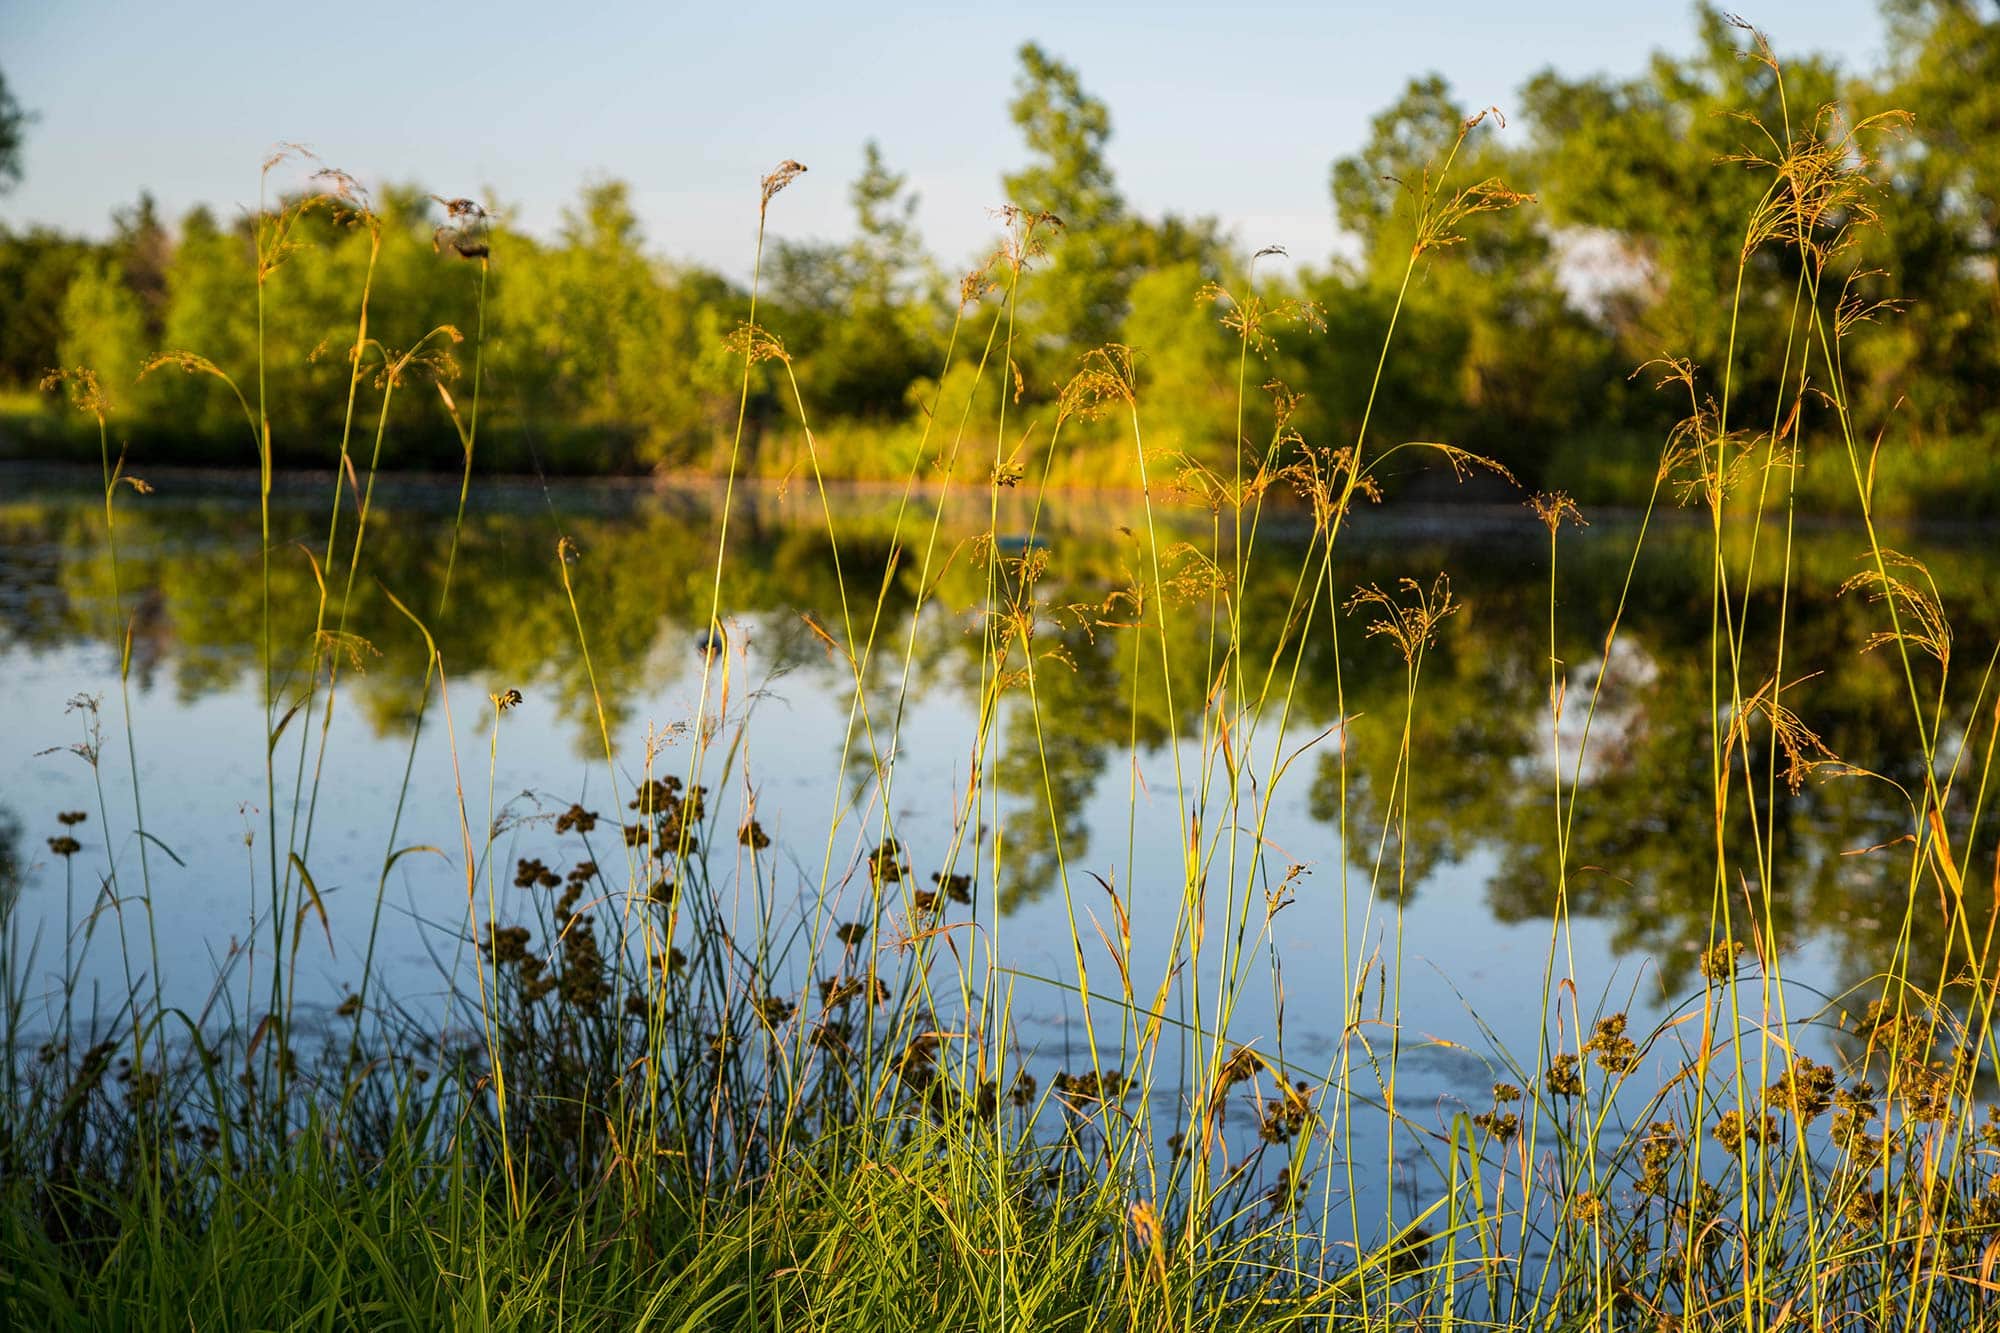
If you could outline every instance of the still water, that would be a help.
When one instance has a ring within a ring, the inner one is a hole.
[[[718,640],[708,634],[721,494],[641,483],[476,485],[441,612],[456,486],[397,480],[378,487],[347,610],[334,710],[294,715],[275,745],[280,840],[302,849],[327,911],[299,936],[300,1004],[331,1010],[358,978],[385,855],[409,846],[387,875],[379,965],[397,1003],[417,1011],[466,986],[471,959],[461,818],[490,855],[502,917],[521,914],[516,861],[567,854],[552,820],[575,802],[607,814],[645,773],[686,773],[691,717],[724,718],[706,762],[720,883],[748,921],[760,893],[795,919],[825,886],[833,920],[867,919],[884,804],[920,884],[962,836],[958,870],[1003,865],[979,871],[980,935],[1010,976],[1023,1055],[1052,1069],[1077,1060],[1079,958],[1095,990],[1115,989],[1110,884],[1130,911],[1134,984],[1155,988],[1175,946],[1186,820],[1206,777],[1213,812],[1234,763],[1268,808],[1263,826],[1222,840],[1217,886],[1259,850],[1284,890],[1241,911],[1252,943],[1230,1035],[1306,1069],[1327,1069],[1356,989],[1401,1024],[1400,1102],[1419,1121],[1488,1106],[1503,1050],[1533,1061],[1551,981],[1583,1010],[1657,1017],[1690,992],[1714,917],[1710,534],[1685,514],[1656,516],[1634,566],[1637,515],[1596,514],[1558,538],[1552,653],[1549,533],[1522,507],[1358,513],[1323,574],[1303,515],[1274,509],[1259,523],[1240,599],[1250,689],[1281,663],[1257,728],[1233,715],[1230,748],[1198,741],[1223,662],[1211,644],[1234,533],[1200,508],[1159,507],[1171,673],[1119,590],[1152,586],[1144,514],[1134,498],[1007,498],[996,523],[1003,555],[1040,564],[1025,677],[1002,695],[986,755],[993,804],[967,812],[987,645],[983,495],[946,505],[883,488],[834,494],[837,574],[819,496],[805,487],[739,489],[730,516]],[[118,502],[116,585],[94,476],[0,470],[0,831],[21,868],[21,923],[37,949],[30,990],[53,1006],[66,965],[103,1008],[149,977],[148,921],[102,889],[150,880],[165,1001],[214,1016],[239,1007],[257,975],[269,832],[258,513],[253,477],[175,473]],[[1907,686],[1891,654],[1864,651],[1883,609],[1843,585],[1865,547],[1857,530],[1822,525],[1799,532],[1785,607],[1785,702],[1840,759],[1881,779],[1817,770],[1758,823],[1778,867],[1757,945],[1812,1004],[1867,987],[1906,927],[1904,862],[1872,848],[1908,831],[1892,782],[1920,779]],[[271,542],[276,713],[298,699],[323,576],[339,624],[354,514],[326,558],[328,479],[281,483]],[[1978,530],[1896,536],[1927,563],[1958,637],[1941,742],[1947,760],[1961,743],[1999,614],[2000,560]],[[1337,650],[1327,611],[1362,585],[1435,587],[1445,574],[1453,602],[1415,679],[1366,606],[1340,613]],[[1744,616],[1746,695],[1777,654],[1776,531],[1765,530]],[[426,662],[422,637],[389,596],[424,614],[443,661],[452,728],[433,701],[402,793]],[[1557,759],[1576,787],[1567,920],[1556,922],[1555,793]],[[757,874],[729,838],[751,805],[774,844]],[[1908,921],[1917,976],[1943,929],[1920,905]],[[48,850],[62,811],[87,811],[73,859]],[[870,638],[860,708],[843,646]],[[559,535],[573,541],[574,618],[556,553]],[[1724,537],[1737,577],[1752,554],[1746,527]],[[150,841],[134,834],[133,756]],[[1769,733],[1751,730],[1749,761],[1763,773]],[[1601,684],[1580,767],[1585,702]],[[521,694],[495,727],[492,695]],[[1340,845],[1343,754],[1349,847]]]

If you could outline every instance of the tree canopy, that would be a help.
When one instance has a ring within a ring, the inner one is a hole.
[[[1795,248],[1747,243],[1774,160],[1815,145],[1877,182],[1825,225],[1842,235],[1843,277],[1876,318],[1854,333],[1848,366],[1862,423],[1960,440],[1966,459],[1991,451],[2000,344],[2000,7],[1963,0],[1887,0],[1890,45],[1883,71],[1863,78],[1819,58],[1770,51],[1734,20],[1704,3],[1691,50],[1657,54],[1634,76],[1539,73],[1517,92],[1511,125],[1469,103],[1438,74],[1419,75],[1374,119],[1363,147],[1329,165],[1329,210],[1345,242],[1288,263],[1250,254],[1212,217],[1142,216],[1119,186],[1112,110],[1051,47],[1021,46],[1009,110],[1025,155],[998,183],[1016,218],[1034,218],[1041,253],[1025,256],[1018,287],[952,278],[988,261],[933,258],[918,231],[918,197],[882,142],[865,143],[848,240],[775,239],[766,252],[758,323],[785,349],[799,400],[768,362],[753,374],[744,457],[774,474],[799,467],[803,409],[830,475],[896,475],[942,448],[926,422],[966,401],[981,345],[1013,297],[1004,380],[1032,457],[1065,385],[1095,347],[1129,345],[1154,440],[1210,466],[1257,448],[1269,416],[1238,417],[1238,390],[1283,381],[1291,426],[1313,443],[1345,443],[1368,412],[1377,436],[1446,440],[1492,454],[1530,483],[1581,459],[1644,471],[1678,408],[1628,380],[1635,366],[1661,356],[1684,357],[1750,391],[1774,388],[1772,364],[1732,358],[1732,348],[1781,344],[1802,261]],[[303,211],[294,234],[306,251],[272,278],[265,347],[283,405],[273,419],[280,458],[324,463],[345,410],[351,337],[365,281],[380,346],[407,347],[438,326],[484,335],[485,466],[590,471],[712,468],[732,435],[742,366],[724,344],[749,310],[741,284],[653,251],[624,182],[588,186],[550,237],[522,233],[493,199],[476,262],[437,239],[453,221],[426,190],[387,188],[367,213],[351,198]],[[212,395],[136,372],[154,351],[184,347],[236,367],[252,355],[253,222],[221,223],[205,208],[170,223],[142,193],[99,242],[39,229],[0,232],[0,383],[23,389],[55,365],[90,364],[112,388],[122,434],[166,459],[228,456],[236,427]],[[459,448],[446,416],[411,396],[392,463],[436,464]],[[18,177],[26,116],[0,84],[0,186]],[[1065,481],[1090,483],[1102,458],[1081,425],[1059,461]],[[1243,366],[1243,309],[1312,311],[1297,327],[1263,324]],[[1867,119],[1894,106],[1914,113],[1908,124]],[[1376,367],[1393,320],[1398,354]]]

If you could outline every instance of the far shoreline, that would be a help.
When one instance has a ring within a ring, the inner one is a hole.
[[[651,503],[698,512],[717,508],[732,485],[728,478],[701,471],[592,476],[498,472],[473,474],[468,502],[479,512],[502,513],[536,511],[558,496],[571,511],[594,517],[617,517]],[[1351,535],[1361,541],[1442,537],[1505,541],[1533,536],[1541,540],[1545,531],[1528,506],[1526,492],[1511,497],[1496,483],[1475,482],[1453,487],[1446,472],[1443,485],[1425,478],[1379,505],[1357,504],[1350,522]],[[147,481],[165,499],[252,504],[258,497],[259,470],[200,464],[128,465],[126,471]],[[96,493],[101,487],[101,467],[81,462],[0,457],[0,508],[48,494]],[[437,469],[383,470],[376,479],[374,505],[408,512],[449,514],[457,501],[461,475]],[[1041,491],[1043,524],[1062,530],[1080,525],[1069,514],[1097,520],[1141,505],[1146,497],[1137,487],[1052,485]],[[823,521],[811,479],[740,475],[733,483],[736,504],[773,520]],[[877,505],[892,503],[905,493],[929,506],[949,491],[951,504],[986,503],[986,486],[924,479],[911,484],[883,479],[829,479],[824,485],[829,498]],[[1950,543],[1991,538],[2000,524],[2000,513],[1946,513],[1885,512],[1876,521],[1887,532],[1907,535],[1919,528],[1925,541]],[[286,507],[323,505],[336,475],[331,468],[274,469],[272,497]],[[1642,505],[1582,502],[1586,524],[1575,536],[1623,532],[1647,518]],[[1298,537],[1310,528],[1308,508],[1286,490],[1275,490],[1264,499],[1265,530]],[[1800,508],[1794,520],[1805,531],[1866,531],[1857,515]],[[1651,515],[1650,524],[1672,528],[1708,525],[1702,513],[1664,496]],[[1179,528],[1204,512],[1204,507],[1163,497],[1155,488],[1154,503]],[[1002,490],[1003,528],[1013,511],[1034,506],[1038,492],[1025,485]],[[1747,526],[1756,516],[1746,503],[1724,516],[1727,527]],[[1764,516],[1783,520],[1782,505],[1773,505]]]

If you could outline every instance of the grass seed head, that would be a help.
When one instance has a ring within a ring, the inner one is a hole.
[[[760,221],[773,197],[806,172],[807,168],[796,160],[786,159],[760,180]]]

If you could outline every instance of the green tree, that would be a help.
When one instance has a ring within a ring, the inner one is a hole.
[[[910,386],[933,368],[939,351],[933,315],[923,305],[931,277],[915,225],[916,197],[908,190],[906,178],[889,170],[876,142],[865,144],[863,170],[850,187],[857,233],[850,243],[779,241],[767,263],[770,324],[800,363],[801,388],[815,417],[886,418],[903,414]],[[791,410],[787,389],[769,408],[785,414]]]
[[[1153,222],[1130,212],[1106,155],[1113,127],[1108,106],[1085,89],[1076,70],[1031,42],[1018,51],[1020,66],[1009,110],[1032,156],[1027,166],[1002,178],[1009,202],[1031,215],[1046,214],[1060,220],[1060,226],[1038,228],[1049,255],[1033,263],[1021,289],[1018,353],[1030,395],[1047,396],[1059,391],[1079,354],[1117,339],[1140,346],[1155,335],[1180,336],[1161,324],[1156,285],[1138,327],[1126,327],[1134,307],[1134,285],[1145,275],[1188,266],[1202,281],[1218,280],[1229,266],[1228,247],[1214,218],[1168,216]]]
[[[1832,103],[1839,93],[1838,73],[1822,59],[1785,60],[1782,76],[1760,58],[1738,22],[1706,2],[1698,8],[1699,49],[1691,59],[1656,54],[1644,75],[1628,79],[1569,79],[1550,69],[1535,76],[1521,93],[1535,148],[1528,166],[1552,226],[1589,231],[1610,246],[1626,276],[1602,292],[1602,311],[1628,366],[1665,354],[1689,357],[1720,383],[1733,334],[1737,348],[1782,348],[1799,263],[1783,247],[1763,246],[1750,257],[1741,307],[1736,304],[1738,260],[1768,177],[1745,168],[1738,159],[1747,153],[1767,156],[1791,134],[1837,134],[1836,121],[1813,122],[1813,109]],[[1745,361],[1733,368],[1737,395],[1772,388],[1777,366]]]
[[[926,261],[915,219],[920,198],[908,188],[908,176],[890,171],[876,139],[865,142],[863,171],[850,186],[850,198],[856,213],[857,235],[849,250],[856,301],[864,309],[899,310],[919,296]]]
[[[1386,249],[1389,263],[1381,266],[1386,274],[1398,279],[1412,238],[1410,207],[1429,174],[1439,169],[1467,118],[1443,77],[1432,74],[1409,80],[1400,99],[1372,119],[1369,139],[1359,154],[1337,160],[1330,169],[1330,187],[1338,223],[1358,239],[1372,266]],[[1488,147],[1492,131],[1482,124],[1469,146],[1475,158]]]
[[[1171,447],[1218,465],[1227,459],[1235,428],[1238,348],[1234,337],[1220,325],[1214,305],[1196,299],[1210,276],[1197,261],[1185,260],[1150,270],[1134,282],[1129,295],[1130,308],[1120,339],[1139,351],[1139,394],[1148,419],[1149,442],[1156,447]],[[1263,379],[1260,366],[1253,369],[1248,388],[1252,393]]]
[[[660,264],[645,254],[643,234],[625,182],[609,181],[587,187],[577,206],[565,211],[556,244],[544,248],[513,240],[499,259],[503,275],[495,317],[507,346],[495,369],[516,400],[533,413],[539,436],[573,441],[577,466],[596,471],[642,463],[662,465],[699,460],[715,438],[734,401],[734,386],[721,345],[739,302],[727,284],[710,273]]]
[[[22,174],[21,156],[25,141],[26,128],[33,116],[21,107],[7,87],[4,72],[0,72],[0,193],[5,193],[21,180]]]
[[[877,143],[871,139],[864,147],[864,168],[849,188],[858,230],[845,255],[847,291],[846,307],[834,338],[827,390],[844,413],[880,417],[901,411],[910,384],[933,367],[939,351],[930,316],[921,304],[928,271],[915,221],[918,198],[908,187],[907,177],[889,170]]]
[[[1891,178],[1879,201],[1883,224],[1865,256],[1894,276],[1889,291],[1909,304],[1908,316],[1864,330],[1851,364],[1875,406],[1901,401],[1920,427],[1943,434],[1979,430],[2000,401],[2000,198],[2000,7],[1963,0],[1892,0],[1885,6],[1890,40],[1886,88],[1856,90],[1855,97],[1912,111],[1915,120],[1906,133],[1879,145]]]
[[[1034,343],[1045,348],[1057,343],[1081,350],[1111,340],[1123,320],[1131,280],[1123,244],[1129,216],[1105,153],[1112,129],[1108,106],[1085,90],[1076,71],[1031,42],[1019,48],[1020,69],[1009,110],[1032,155],[1029,165],[1002,178],[1009,202],[1029,212],[1059,217],[1063,229],[1053,243],[1053,260],[1030,280],[1023,298]]]
[[[1989,299],[2000,294],[2000,273],[1992,265],[2000,240],[2000,5],[1964,0],[1887,0],[1892,82],[1887,97],[1917,113],[1908,149],[1895,155],[1897,166],[1947,184],[1940,201],[1960,220],[1983,264]]]
[[[71,283],[78,271],[97,254],[98,246],[42,226],[14,234],[0,226],[0,381],[17,386],[32,384],[61,360],[63,304]]]
[[[135,206],[113,213],[113,239],[110,248],[118,263],[126,286],[138,301],[149,335],[156,339],[163,330],[168,296],[168,274],[172,258],[173,240],[159,218],[156,201],[150,192],[142,192]]]
[[[152,383],[136,384],[141,367],[154,348],[146,327],[145,310],[126,282],[119,266],[110,258],[100,258],[85,264],[70,283],[62,307],[63,336],[59,354],[62,365],[87,367],[95,371],[112,395],[114,406],[131,415],[142,415],[158,396]]]
[[[914,219],[919,199],[908,187],[907,177],[889,170],[876,140],[864,144],[864,168],[849,189],[858,229],[847,255],[851,291],[829,392],[847,413],[879,417],[901,411],[910,384],[932,367],[939,352],[932,321],[923,304],[927,286],[934,287]]]
[[[1421,209],[1518,178],[1526,165],[1500,141],[1498,117],[1473,118],[1436,74],[1410,80],[1401,98],[1375,117],[1362,151],[1333,163],[1328,180],[1338,219],[1361,246],[1357,261],[1305,277],[1305,292],[1327,311],[1333,335],[1319,345],[1303,344],[1296,376],[1317,406],[1309,421],[1339,439],[1358,429],[1374,380],[1376,352],[1394,320],[1394,341],[1370,421],[1375,439],[1440,439],[1486,452],[1532,480],[1544,469],[1550,442],[1579,426],[1605,399],[1610,348],[1568,295],[1551,236],[1532,207],[1506,207],[1467,215],[1454,227],[1455,240],[1426,254],[1411,273]]]
[[[225,229],[207,207],[195,207],[182,220],[168,280],[169,299],[160,349],[196,350],[236,374],[252,365],[251,325],[242,316],[255,279],[251,239],[240,226]],[[238,448],[244,421],[233,399],[202,382],[175,374],[153,375],[170,407],[167,416],[185,444],[189,437],[210,441],[225,439]]]

